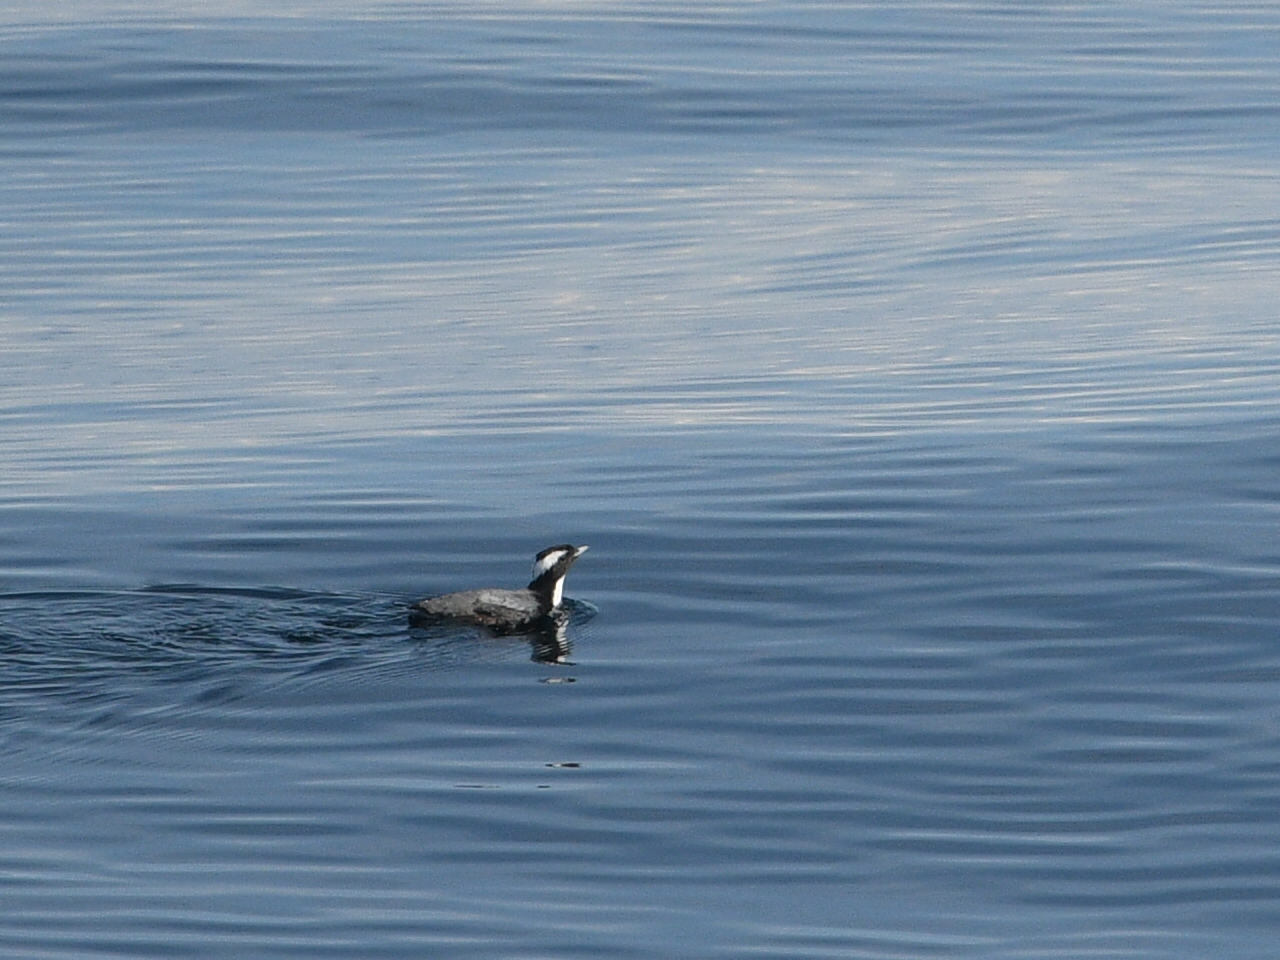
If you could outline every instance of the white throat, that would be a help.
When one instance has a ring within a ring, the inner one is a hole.
[[[564,577],[562,576],[556,580],[552,591],[551,604],[553,609],[561,605],[563,593]]]

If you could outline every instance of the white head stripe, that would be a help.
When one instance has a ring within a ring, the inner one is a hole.
[[[532,571],[532,579],[536,579],[548,571],[570,551],[564,550],[558,550],[550,553],[535,562]]]

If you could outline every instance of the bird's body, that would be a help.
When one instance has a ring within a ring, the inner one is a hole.
[[[481,625],[498,627],[532,622],[550,613],[552,606],[542,603],[530,590],[511,590],[492,588],[484,588],[453,593],[420,601],[412,607],[417,612],[439,618],[471,621]]]
[[[569,568],[588,548],[565,544],[547,548],[535,557],[532,580],[524,590],[485,588],[456,592],[419,601],[411,607],[411,613],[417,618],[454,621],[474,624],[500,631],[516,631],[533,626],[561,607],[563,600],[563,582]]]

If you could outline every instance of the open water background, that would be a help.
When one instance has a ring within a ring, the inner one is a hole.
[[[0,3],[0,954],[6,957],[377,958],[1271,958],[1280,940],[1280,6],[1241,2],[931,3],[72,3]],[[408,629],[405,603],[448,588],[523,584],[534,551],[565,539],[593,546],[571,575],[570,663],[537,663],[529,641]]]

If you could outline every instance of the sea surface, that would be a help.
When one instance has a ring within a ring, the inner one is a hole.
[[[1255,960],[1280,956],[1280,5],[1250,2],[568,2],[0,2],[0,954],[3,958],[798,960]],[[562,636],[508,637],[408,623],[408,603],[453,588],[524,585],[535,552],[562,541],[591,546],[566,583],[572,602]]]

